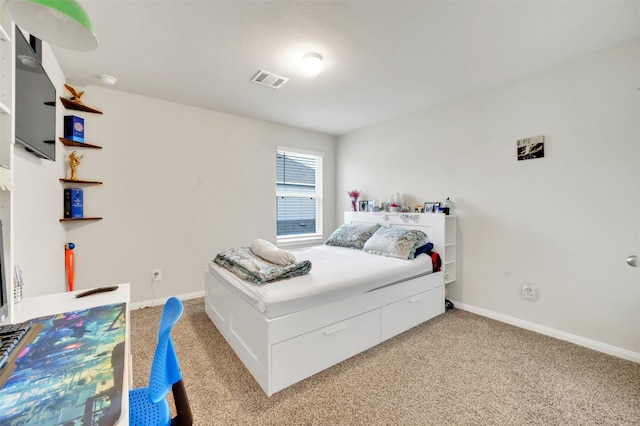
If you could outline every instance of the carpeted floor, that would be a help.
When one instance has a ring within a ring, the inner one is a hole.
[[[190,400],[196,425],[579,425],[640,425],[640,365],[466,312],[455,309],[278,393],[269,398],[263,392],[206,315],[203,298],[184,301],[185,311],[172,333]],[[130,314],[134,387],[147,386],[162,306],[134,311]]]

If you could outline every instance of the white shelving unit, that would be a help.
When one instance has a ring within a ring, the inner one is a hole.
[[[11,113],[13,79],[12,78],[13,71],[12,64],[12,57],[13,59],[12,48],[11,23],[7,22],[5,18],[0,18],[0,59],[2,62],[0,73],[0,113],[10,115]],[[6,66],[7,62],[9,66]]]
[[[443,263],[444,279],[445,284],[456,281],[456,242],[457,238],[456,236],[457,220],[456,216],[450,215],[444,215],[445,227],[445,251],[444,256],[440,255]]]
[[[12,167],[14,148],[14,121],[12,113],[14,109],[14,65],[15,50],[13,42],[14,28],[13,23],[5,13],[4,8],[0,8],[0,165],[5,183],[13,181]],[[7,281],[7,295],[11,313],[13,302],[13,235],[12,228],[13,206],[13,192],[7,189],[0,188],[0,219],[3,225],[4,263],[5,268],[3,272]]]

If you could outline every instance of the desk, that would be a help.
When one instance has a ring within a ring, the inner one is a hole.
[[[11,315],[12,323],[20,322],[44,316],[90,308],[98,306],[119,303],[126,303],[126,331],[124,355],[124,374],[122,396],[122,408],[121,415],[116,425],[128,425],[128,394],[131,383],[130,362],[130,327],[129,315],[130,293],[129,284],[120,284],[117,290],[104,293],[100,293],[77,299],[74,294],[84,291],[83,290],[23,299],[20,303],[14,305]]]

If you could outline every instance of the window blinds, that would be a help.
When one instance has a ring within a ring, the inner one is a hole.
[[[322,202],[322,156],[282,150],[276,150],[276,183],[277,237],[287,236],[316,235],[322,234],[321,222]]]

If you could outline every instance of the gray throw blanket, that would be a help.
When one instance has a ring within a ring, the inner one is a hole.
[[[214,262],[230,271],[242,279],[258,284],[262,284],[296,276],[307,274],[311,269],[311,262],[307,260],[284,266],[272,263],[254,254],[249,247],[238,247],[220,253],[215,257]]]

